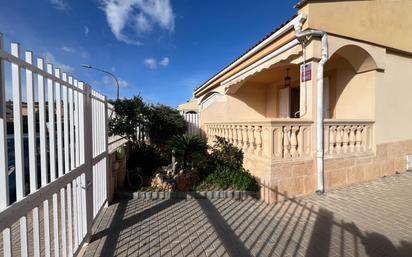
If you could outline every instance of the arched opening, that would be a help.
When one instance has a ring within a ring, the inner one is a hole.
[[[375,117],[375,79],[377,66],[371,55],[361,47],[353,45],[345,45],[332,54],[325,66],[325,88],[324,94],[325,98],[324,111],[325,118],[342,119],[368,119],[373,120]]]

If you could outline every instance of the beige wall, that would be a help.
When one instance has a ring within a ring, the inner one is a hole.
[[[411,77],[412,65],[412,56],[407,56],[398,54],[391,52],[387,52],[386,59],[386,68],[384,72],[377,73],[378,79],[376,89],[376,143],[379,144],[389,142],[412,139],[412,81]]]
[[[356,73],[352,66],[343,58],[334,58],[331,62],[326,65],[326,76],[329,80],[329,88],[331,113],[333,118],[340,119],[369,119],[373,120],[375,116],[375,75],[376,71],[371,71],[359,73]]]
[[[409,42],[412,37],[412,17],[410,13],[412,9],[412,1],[408,0],[380,0],[360,1],[333,1],[317,2],[311,3],[300,10],[308,15],[309,19],[305,26],[310,28],[319,29],[327,32],[352,38],[359,39],[377,44],[405,51],[412,52],[412,44]]]
[[[246,85],[240,88],[235,95],[225,95],[226,101],[224,102],[215,102],[213,103],[201,112],[201,122],[203,123],[221,121],[229,122],[232,121],[243,121],[264,119],[266,114],[266,87],[263,85]]]

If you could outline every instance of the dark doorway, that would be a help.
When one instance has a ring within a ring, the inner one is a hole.
[[[288,117],[295,118],[299,118],[300,116],[300,111],[299,113],[300,107],[300,88],[298,87],[294,87],[296,88],[291,88],[290,95],[290,116]]]

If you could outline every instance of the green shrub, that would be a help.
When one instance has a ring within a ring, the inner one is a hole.
[[[140,96],[136,96],[130,99],[120,99],[110,102],[113,104],[115,113],[109,120],[109,136],[117,135],[125,138],[134,143],[137,143],[138,140],[136,132],[136,128],[145,125],[145,119],[144,114],[147,108],[145,104]]]
[[[229,168],[235,170],[241,169],[243,165],[243,158],[244,158],[242,150],[239,149],[232,144],[228,142],[223,138],[217,137],[214,145],[212,148],[211,157],[215,160],[217,168],[221,167],[225,168]]]
[[[159,149],[152,145],[147,144],[143,142],[140,142],[133,145],[130,150],[130,155],[127,161],[127,166],[128,170],[132,170],[138,167],[141,167],[144,178],[148,178],[153,175],[155,171],[159,168],[168,164],[171,160],[167,156],[163,155]]]
[[[257,182],[255,178],[246,170],[242,168],[238,170],[234,170],[229,168],[219,168],[212,173],[207,176],[203,183],[200,187],[200,189],[204,189],[210,187],[217,187],[224,190],[228,189],[232,189],[242,191],[255,191],[255,192],[259,191],[260,187]]]
[[[184,118],[180,114],[177,110],[167,106],[158,104],[160,105],[153,105],[148,107],[146,111],[145,116],[147,120],[146,129],[149,135],[150,141],[154,144],[160,147],[164,147],[167,142],[175,135],[182,135],[186,132],[187,128],[187,124]]]
[[[207,154],[207,150],[208,148],[207,143],[204,138],[196,135],[177,135],[173,137],[169,143],[169,147],[174,150],[176,159],[179,165],[178,169],[179,168],[183,168],[196,167],[200,163],[202,159],[204,159]]]

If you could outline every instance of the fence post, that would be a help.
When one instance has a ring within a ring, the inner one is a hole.
[[[83,97],[84,109],[84,142],[82,142],[84,145],[85,174],[86,188],[86,220],[87,226],[86,241],[89,241],[92,233],[93,215],[93,173],[92,169],[93,165],[92,163],[93,159],[92,144],[89,142],[85,142],[92,139],[92,111],[91,104],[92,100],[91,95],[91,88],[88,84],[84,84],[84,93]]]
[[[111,169],[110,165],[111,163],[110,159],[110,155],[108,147],[109,124],[108,109],[108,103],[107,98],[108,97],[104,96],[104,105],[105,129],[105,135],[104,133],[105,139],[105,152],[107,153],[106,158],[106,206],[108,206],[110,198],[111,192],[110,193],[111,187]]]

